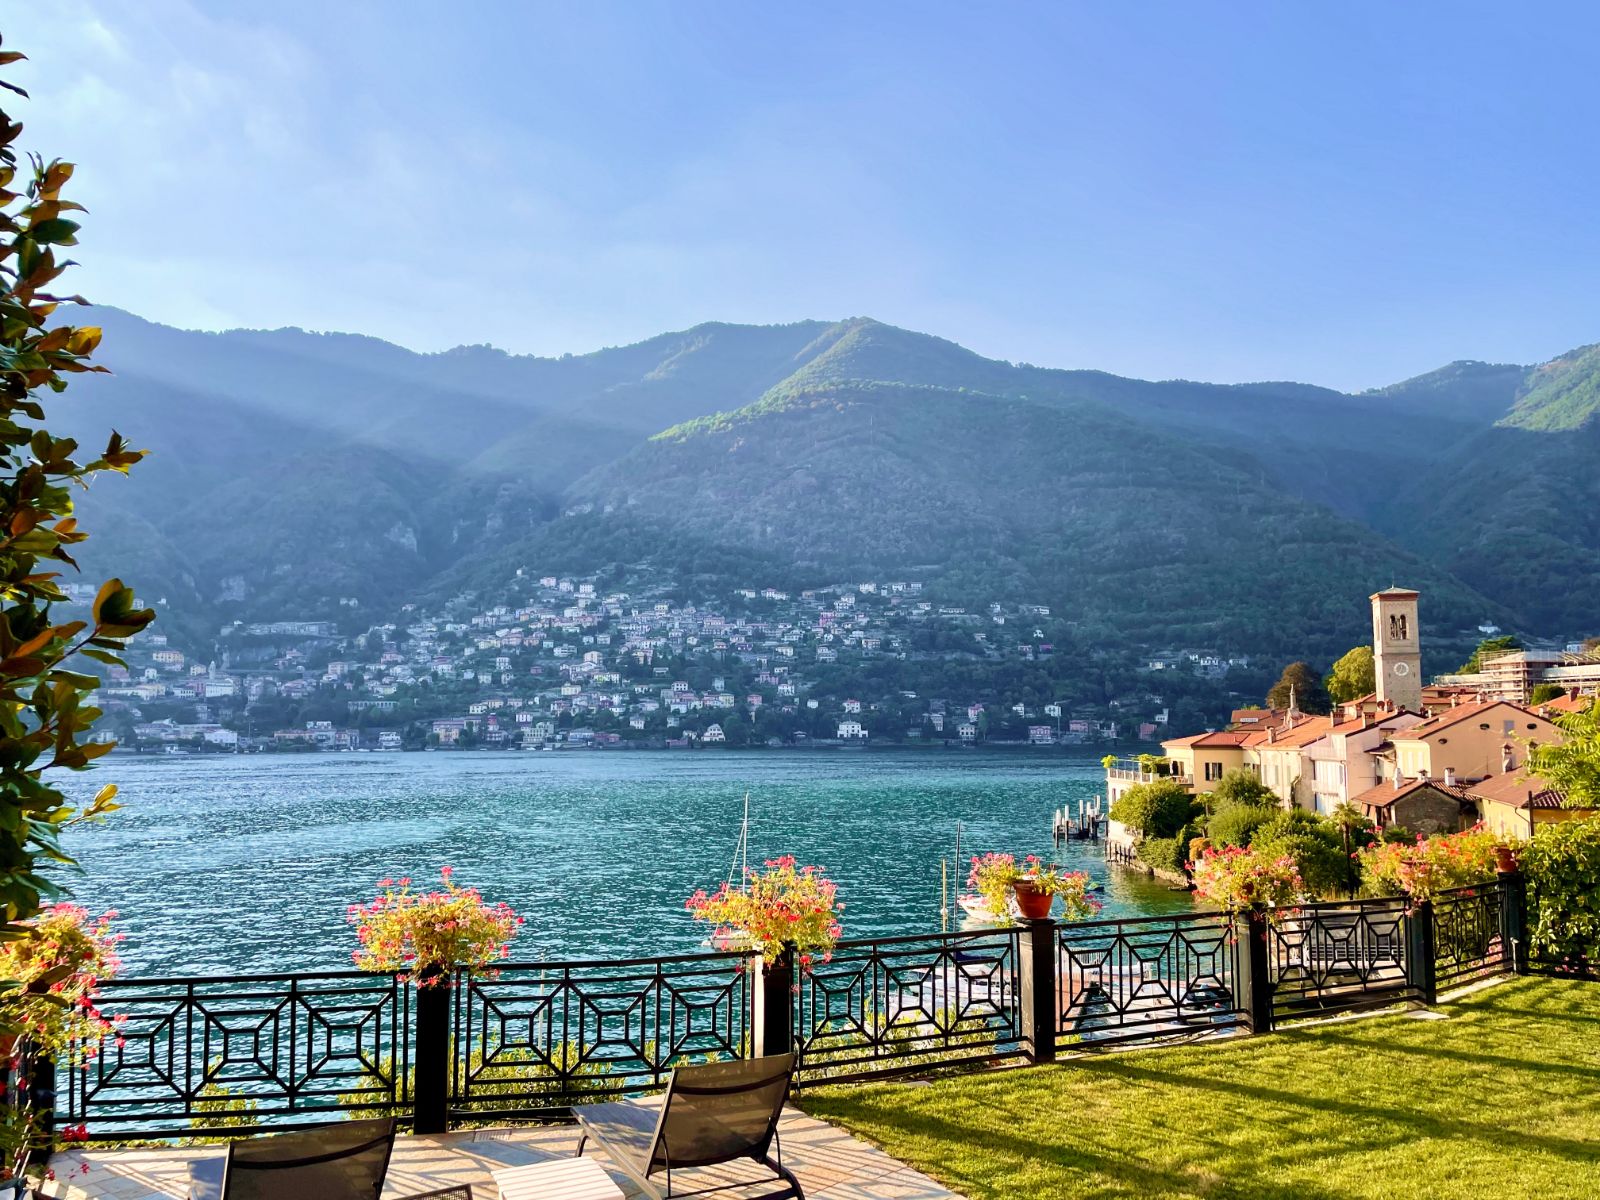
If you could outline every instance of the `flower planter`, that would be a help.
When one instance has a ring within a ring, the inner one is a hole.
[[[1496,868],[1499,873],[1512,873],[1518,869],[1517,855],[1514,848],[1506,846],[1496,846],[1494,849]]]
[[[1040,891],[1033,882],[1025,879],[1020,879],[1011,884],[1021,916],[1025,919],[1044,919],[1050,917],[1055,895],[1049,892]]]

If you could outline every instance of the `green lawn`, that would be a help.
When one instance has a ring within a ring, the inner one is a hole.
[[[879,1084],[806,1090],[803,1108],[849,1129],[972,1198],[1245,1197],[1290,1200],[1498,1200],[1600,1196],[1600,985],[1526,978],[1496,986],[1443,1006],[1446,1020],[1391,1016],[1335,1022],[1237,1042],[1103,1055],[1050,1066],[974,1074],[921,1084]]]

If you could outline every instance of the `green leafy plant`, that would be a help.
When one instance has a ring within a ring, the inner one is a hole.
[[[1169,838],[1177,836],[1197,813],[1198,807],[1194,798],[1183,784],[1174,779],[1159,779],[1131,787],[1110,807],[1109,816],[1136,833],[1146,837]]]
[[[0,934],[15,935],[21,923],[63,891],[40,872],[43,862],[70,863],[60,844],[60,830],[75,819],[110,812],[115,788],[104,788],[85,811],[74,810],[56,784],[43,776],[49,768],[81,769],[113,747],[109,742],[90,743],[85,736],[101,712],[87,702],[100,681],[70,667],[77,656],[116,666],[125,641],[153,620],[153,611],[137,608],[131,591],[118,580],[107,581],[94,602],[91,621],[56,622],[51,606],[67,601],[54,564],[77,569],[70,548],[89,536],[77,527],[71,491],[105,471],[124,473],[144,456],[114,431],[100,456],[79,462],[77,442],[48,432],[43,397],[64,390],[71,375],[105,370],[89,362],[100,341],[100,329],[51,322],[61,305],[84,301],[52,290],[72,261],[57,258],[57,249],[75,245],[79,224],[67,215],[82,208],[61,195],[73,172],[72,164],[31,157],[23,169],[16,146],[23,127],[0,110],[0,917]],[[0,51],[0,67],[24,56]],[[0,80],[0,88],[25,96],[18,87]]]
[[[1543,745],[1529,745],[1527,771],[1564,793],[1564,805],[1575,808],[1600,808],[1600,696],[1596,696],[1586,710],[1555,715],[1554,721],[1564,734],[1561,741]]]
[[[1533,838],[1522,847],[1520,861],[1529,887],[1529,931],[1533,954],[1566,970],[1594,972],[1600,965],[1600,815],[1585,819],[1551,823],[1538,828]]]

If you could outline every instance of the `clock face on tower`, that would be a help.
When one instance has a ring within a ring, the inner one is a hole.
[[[1409,664],[1402,662],[1394,663],[1392,670],[1394,675],[1401,677],[1408,675],[1410,670]]]

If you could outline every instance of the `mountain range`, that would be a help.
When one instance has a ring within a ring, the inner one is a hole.
[[[1421,588],[1429,630],[1464,638],[1483,621],[1540,636],[1571,636],[1600,628],[1600,347],[1585,347],[1533,367],[1461,361],[1390,387],[1354,395],[1298,383],[1153,382],[984,359],[952,342],[865,319],[759,327],[715,323],[589,354],[542,359],[478,345],[423,355],[369,337],[288,330],[182,331],[102,307],[73,320],[102,325],[105,375],[80,377],[50,410],[51,423],[93,444],[114,426],[152,455],[126,479],[99,480],[80,505],[87,575],[119,574],[156,602],[173,637],[200,644],[225,620],[337,618],[350,627],[393,616],[402,605],[506,588],[518,568],[664,579],[695,593],[752,585],[803,586],[859,577],[919,577],[933,596],[967,604],[998,598],[1045,604],[1087,637],[1145,646],[1326,657],[1366,638],[1365,594],[1395,581]]]

